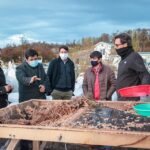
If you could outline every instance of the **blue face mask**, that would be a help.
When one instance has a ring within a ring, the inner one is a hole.
[[[32,60],[34,61],[29,61],[29,65],[32,67],[37,67],[39,63],[38,60]]]

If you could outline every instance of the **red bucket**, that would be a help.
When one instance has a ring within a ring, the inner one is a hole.
[[[150,94],[150,85],[141,85],[137,86],[133,86],[124,88],[118,90],[118,93],[123,97],[134,97],[149,96]]]

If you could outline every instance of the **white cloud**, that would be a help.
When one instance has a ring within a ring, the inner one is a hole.
[[[11,36],[10,36],[2,40],[0,40],[0,47],[2,48],[9,44],[10,45],[14,45],[12,44],[18,45],[22,44],[23,41],[26,41],[30,43],[33,42],[37,42],[37,40],[32,38],[30,35],[26,34],[16,34]]]

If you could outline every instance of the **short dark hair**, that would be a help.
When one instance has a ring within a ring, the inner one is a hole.
[[[115,40],[119,38],[121,42],[121,44],[123,44],[127,43],[128,47],[132,47],[132,40],[130,35],[126,33],[121,33],[117,35],[116,35],[114,39],[115,39]]]
[[[98,51],[94,51],[90,54],[90,58],[92,58],[97,57],[98,59],[102,58],[102,53]]]
[[[32,49],[27,49],[25,53],[25,58],[28,59],[30,57],[38,56],[38,54],[36,50]]]
[[[62,49],[66,49],[64,50],[69,51],[69,48],[67,46],[63,45],[62,44],[59,48],[59,52],[61,48]]]

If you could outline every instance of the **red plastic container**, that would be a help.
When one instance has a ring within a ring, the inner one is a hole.
[[[137,85],[139,86],[134,86],[123,88],[118,90],[118,93],[123,97],[134,97],[149,96],[150,94],[150,85]]]

